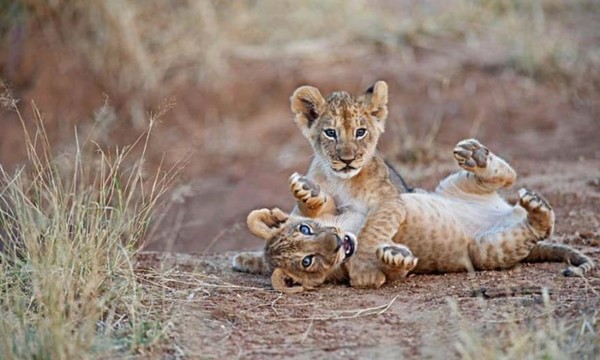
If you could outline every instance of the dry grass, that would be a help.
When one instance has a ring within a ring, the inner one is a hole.
[[[174,173],[159,171],[154,175],[145,174],[144,155],[155,119],[151,119],[149,131],[132,146],[108,152],[95,145],[92,139],[76,138],[74,150],[56,156],[47,138],[42,117],[34,104],[35,130],[30,133],[15,101],[5,92],[1,101],[18,114],[25,130],[24,137],[28,155],[28,163],[11,174],[0,167],[0,313],[0,357],[26,359],[70,359],[96,357],[115,353],[142,352],[161,342],[169,328],[168,312],[159,292],[144,292],[134,272],[135,254],[151,223],[154,210],[173,179]]]
[[[359,0],[351,1],[308,1],[302,2],[269,0],[256,2],[186,0],[177,2],[108,0],[99,2],[76,0],[19,0],[24,4],[30,20],[57,33],[71,47],[77,49],[100,75],[107,78],[122,91],[155,89],[164,83],[193,78],[205,82],[222,79],[232,59],[329,58],[352,44],[382,45],[394,49],[409,46],[435,47],[433,41],[442,38],[450,39],[473,52],[491,52],[496,63],[534,77],[573,76],[588,68],[598,55],[578,47],[578,38],[566,34],[566,26],[556,14],[567,16],[600,9],[592,1],[582,0],[566,3],[554,0],[523,1],[503,0],[457,0],[450,3],[410,2],[399,4]]]
[[[371,23],[361,24],[364,17],[355,17],[366,7],[361,0],[349,3],[339,0],[326,2],[314,1],[304,2],[301,7],[292,1],[241,2],[237,1],[199,1],[191,0],[168,2],[152,0],[144,1],[129,1],[111,0],[96,2],[77,0],[21,0],[34,22],[53,33],[58,33],[65,42],[82,54],[96,71],[114,81],[123,91],[156,89],[159,84],[192,78],[203,81],[210,81],[223,74],[232,58],[239,56],[252,56],[258,52],[277,48],[284,52],[303,53],[321,44],[321,37],[326,40],[341,40],[354,37],[349,35],[366,29]],[[266,54],[256,55],[263,58]]]
[[[474,326],[462,317],[456,303],[450,302],[450,306],[458,324],[459,329],[454,340],[455,351],[460,358],[465,359],[590,359],[596,359],[600,351],[600,343],[598,339],[598,312],[587,313],[575,319],[564,319],[556,314],[556,306],[551,301],[545,292],[543,309],[539,315],[521,319],[507,313],[508,320],[492,324],[486,330]]]
[[[482,299],[482,309],[489,306],[491,313],[475,314],[471,309],[464,314],[457,302],[450,298],[441,311],[449,314],[448,321],[435,325],[435,315],[422,333],[424,339],[417,358],[441,359],[596,359],[600,350],[598,312],[595,308],[598,299],[591,299],[581,315],[566,315],[561,310],[565,306],[550,299],[550,290],[536,286],[533,293],[527,287],[522,294],[535,294],[534,303],[524,307],[507,288],[506,296],[497,295],[504,300],[489,304],[490,299]],[[277,343],[258,348],[244,349],[244,354],[266,353],[281,357],[291,356],[288,346],[294,348],[294,354],[324,350],[326,354],[346,346],[360,349],[362,345],[350,344],[340,345],[336,342],[320,347],[310,344],[302,346],[315,324],[341,321],[354,329],[361,329],[360,325],[347,321],[363,317],[375,317],[383,315],[397,302],[410,301],[406,295],[390,295],[390,300],[373,307],[342,309],[353,304],[325,305],[327,296],[316,302],[302,298],[297,302],[266,288],[238,285],[216,275],[207,275],[199,271],[182,270],[198,264],[198,259],[191,255],[176,255],[152,253],[143,254],[154,260],[160,259],[162,264],[168,264],[169,269],[161,272],[148,268],[144,274],[144,282],[156,284],[169,290],[179,300],[178,305],[184,307],[204,296],[222,296],[222,301],[239,299],[239,294],[250,297],[259,294],[272,293],[272,297],[261,297],[258,305],[251,299],[225,311],[239,312],[240,322],[238,331],[244,331],[247,311],[259,313],[258,307],[270,308],[272,312],[270,316],[254,315],[259,323],[278,323],[287,324],[297,322],[307,323],[306,332],[300,335],[299,342],[289,341],[284,345]],[[298,317],[289,317],[293,307],[310,307],[310,311]],[[190,350],[182,343],[182,354],[193,356]],[[217,357],[221,356],[207,350],[203,355],[207,357]],[[373,336],[368,332],[364,332],[364,340]],[[416,356],[394,352],[395,356]],[[248,338],[256,339],[255,334],[247,333]],[[213,319],[218,324],[223,325],[219,320]]]
[[[239,64],[266,62],[264,77],[274,82],[272,70],[285,64],[293,73],[306,62],[316,62],[325,66],[358,58],[364,59],[376,53],[400,63],[417,64],[417,52],[423,49],[447,55],[448,63],[454,66],[473,66],[498,72],[509,70],[541,81],[589,83],[600,75],[600,54],[597,48],[584,43],[585,38],[593,40],[595,27],[587,25],[600,10],[596,2],[587,0],[565,2],[554,0],[521,1],[507,0],[456,0],[448,2],[414,1],[313,1],[269,0],[252,2],[185,0],[170,2],[155,0],[108,0],[102,1],[66,0],[0,0],[0,18],[10,12],[9,20],[19,18],[30,30],[28,36],[43,34],[44,41],[82,60],[96,75],[95,80],[116,99],[139,130],[146,125],[145,111],[151,96],[171,95],[190,85],[209,90],[215,99],[194,115],[203,119],[206,127],[211,126],[210,135],[199,142],[207,152],[230,155],[239,153],[239,122],[247,118],[239,115],[244,109],[232,116],[227,114],[231,104],[228,84],[249,76],[240,71]],[[404,142],[408,161],[418,161],[434,157],[435,150],[421,145],[422,139],[409,136]],[[261,105],[258,97],[251,102],[253,112]],[[261,92],[266,85],[257,82],[255,94]],[[245,94],[235,94],[243,103]],[[581,18],[583,26],[576,26]]]

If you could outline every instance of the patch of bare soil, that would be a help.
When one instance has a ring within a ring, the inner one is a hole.
[[[504,331],[509,326],[554,315],[561,319],[570,319],[597,308],[599,304],[600,277],[595,273],[587,278],[566,278],[558,274],[563,264],[525,264],[509,271],[487,271],[474,274],[418,275],[377,290],[354,289],[341,285],[328,285],[316,291],[294,295],[283,295],[270,289],[268,277],[234,273],[230,268],[231,253],[207,255],[161,255],[157,253],[144,253],[141,258],[142,266],[157,266],[161,261],[172,266],[169,276],[179,298],[176,323],[177,343],[189,358],[242,358],[257,359],[269,357],[348,359],[361,358],[395,358],[422,356],[437,358],[456,358],[454,343],[461,332],[472,331],[491,333]],[[584,247],[587,253],[600,262],[600,251],[596,248]],[[549,292],[550,306],[543,302],[544,291]]]

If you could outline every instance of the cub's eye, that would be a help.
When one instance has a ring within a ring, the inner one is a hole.
[[[303,267],[308,268],[313,262],[313,257],[314,256],[310,255],[303,258],[302,263]]]
[[[301,224],[298,229],[299,229],[300,232],[305,235],[311,235],[313,234],[312,230],[309,226],[305,224]]]
[[[367,129],[365,128],[360,128],[356,130],[356,138],[360,139],[367,135]]]
[[[324,132],[325,136],[331,139],[336,139],[337,136],[336,131],[335,129],[325,129]]]

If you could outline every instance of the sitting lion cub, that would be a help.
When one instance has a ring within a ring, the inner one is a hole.
[[[386,82],[378,81],[363,94],[357,97],[342,91],[334,92],[325,99],[317,88],[309,86],[299,87],[291,96],[291,109],[295,116],[294,120],[302,133],[312,145],[315,155],[307,173],[305,187],[315,185],[309,192],[301,187],[294,190],[299,200],[293,213],[313,218],[332,211],[340,211],[339,217],[344,219],[343,230],[356,234],[361,241],[356,254],[346,265],[351,285],[357,287],[378,287],[387,279],[372,255],[379,244],[391,241],[404,217],[400,195],[409,191],[401,177],[388,166],[376,150],[379,138],[384,131],[388,112],[388,88]],[[317,188],[323,189],[322,196],[302,198],[311,194]],[[324,206],[317,206],[317,201],[325,201]]]
[[[567,261],[572,265],[564,271],[564,275],[581,275],[593,267],[592,261],[580,252],[565,245],[538,242],[551,235],[554,224],[554,211],[540,195],[524,189],[519,190],[519,203],[512,207],[500,197],[496,191],[513,183],[516,177],[514,170],[503,160],[492,153],[477,140],[462,140],[454,150],[454,157],[464,170],[450,176],[441,182],[434,193],[417,193],[403,194],[397,211],[403,218],[391,242],[381,242],[371,256],[388,281],[398,279],[410,272],[421,273],[451,272],[510,268],[522,261]],[[269,267],[273,269],[272,284],[275,289],[288,293],[298,292],[315,287],[327,281],[347,279],[348,275],[348,261],[362,245],[361,239],[343,231],[350,220],[350,227],[356,219],[356,214],[350,216],[336,207],[335,201],[307,179],[295,174],[290,179],[291,189],[298,201],[308,204],[319,216],[317,220],[295,215],[289,215],[276,208],[255,210],[248,217],[248,226],[251,232],[267,241],[264,254],[242,253],[234,258],[234,270],[251,272],[265,272]]]

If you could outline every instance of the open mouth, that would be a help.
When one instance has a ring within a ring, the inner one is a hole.
[[[344,255],[345,253],[345,258],[348,258],[354,254],[355,250],[355,245],[351,238],[347,235],[345,236],[344,237],[343,243]]]

